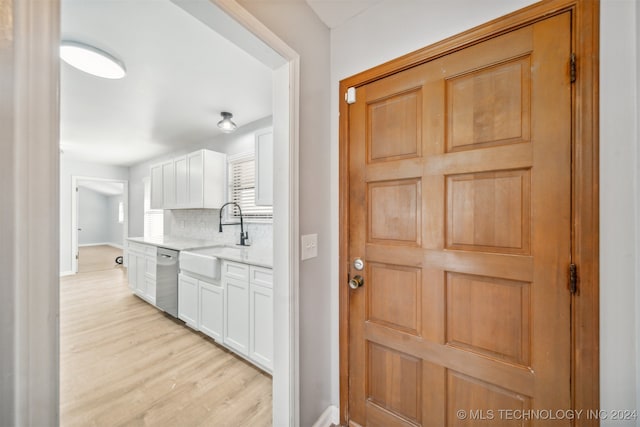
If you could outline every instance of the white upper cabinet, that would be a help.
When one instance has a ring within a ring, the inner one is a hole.
[[[175,165],[173,160],[161,163],[162,173],[163,203],[163,209],[172,209],[176,207],[176,194],[175,171]]]
[[[186,207],[189,202],[189,182],[188,165],[187,156],[181,156],[173,160],[175,168],[176,201],[176,208]]]
[[[151,166],[151,207],[158,209],[192,209],[203,208],[212,209],[219,208],[226,200],[225,184],[226,174],[226,154],[203,149],[159,164]]]
[[[151,190],[150,205],[151,209],[163,209],[163,187],[162,164],[157,164],[152,166],[150,172],[151,180]]]
[[[258,206],[273,206],[273,131],[270,129],[263,131],[257,132],[255,138],[255,165],[256,169],[255,174],[256,179],[255,198],[255,204]]]

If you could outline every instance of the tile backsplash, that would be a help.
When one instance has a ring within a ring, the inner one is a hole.
[[[182,209],[178,210],[164,210],[165,234],[172,236],[179,237],[210,240],[218,241],[222,244],[235,244],[239,242],[240,229],[240,225],[234,225],[224,226],[222,234],[219,231],[219,210],[215,209]],[[245,231],[248,231],[249,237],[249,243],[253,246],[259,248],[267,248],[271,249],[273,245],[273,227],[271,223],[245,223]],[[226,222],[223,216],[223,223]]]

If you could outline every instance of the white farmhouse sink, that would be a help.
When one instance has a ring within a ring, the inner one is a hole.
[[[179,266],[181,271],[196,274],[208,278],[216,280],[220,279],[220,260],[216,257],[203,253],[199,253],[195,251],[180,251],[180,261]]]

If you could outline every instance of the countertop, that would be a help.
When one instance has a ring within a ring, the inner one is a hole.
[[[246,247],[236,246],[224,245],[217,241],[184,238],[168,236],[152,238],[137,237],[127,238],[130,242],[145,244],[181,251],[187,251],[196,253],[201,255],[210,256],[257,266],[272,268],[273,264],[273,259],[272,250],[250,246]]]
[[[192,239],[168,236],[161,237],[151,238],[138,237],[128,238],[129,241],[137,243],[147,244],[159,247],[181,251],[186,250],[210,247],[220,245],[220,242],[197,239]]]
[[[219,246],[197,249],[187,251],[201,255],[214,257],[227,260],[268,268],[272,268],[273,264],[273,256],[271,250],[249,246],[248,247],[234,246]]]

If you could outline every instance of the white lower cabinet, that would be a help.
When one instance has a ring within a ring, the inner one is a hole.
[[[198,330],[198,280],[180,273],[178,283],[178,318],[184,321],[189,326]]]
[[[273,368],[273,297],[272,270],[267,268],[252,266],[230,261],[223,261],[222,279],[225,295],[225,302],[224,311],[225,315],[224,344],[246,357],[257,365],[270,372]]]
[[[135,243],[129,243],[128,248],[128,276],[129,288],[137,295],[154,305],[156,301],[156,252],[157,248],[154,246]]]
[[[219,343],[223,342],[224,318],[223,319],[224,301],[224,291],[222,287],[207,283],[199,280],[199,329]]]
[[[224,315],[225,313],[224,340],[225,344],[239,353],[245,356],[249,356],[249,285],[248,281],[243,281],[226,277],[223,279],[225,294]]]
[[[178,318],[182,320],[190,327],[204,333],[212,338],[219,343],[223,343],[223,336],[224,320],[223,316],[224,304],[224,291],[220,284],[204,281],[192,276],[191,273],[180,273],[178,281]],[[199,275],[193,275],[201,278]]]
[[[251,314],[250,329],[249,358],[269,370],[273,369],[273,289],[251,283],[250,286],[250,306],[249,310]]]
[[[271,269],[223,260],[221,282],[190,272],[180,272],[178,283],[178,317],[192,328],[202,332],[221,344],[268,372],[272,372],[273,366],[273,289]]]

